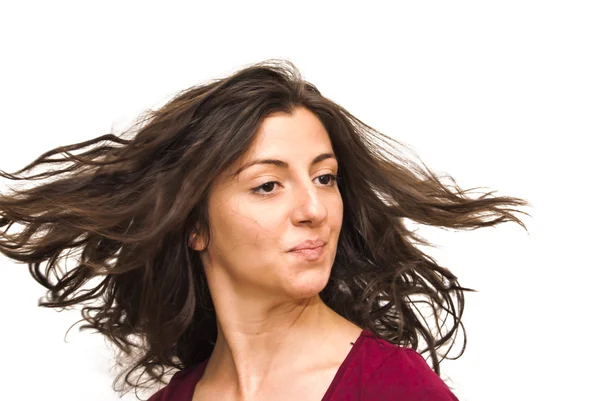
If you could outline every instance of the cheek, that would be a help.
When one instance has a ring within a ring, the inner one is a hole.
[[[280,229],[282,219],[273,208],[264,211],[258,210],[249,210],[240,206],[239,208],[230,208],[219,214],[219,220],[216,227],[219,227],[218,240],[222,255],[229,260],[233,267],[242,266],[249,268],[251,264],[267,263],[271,259],[281,255],[276,255],[280,247],[281,234]]]
[[[240,204],[229,218],[235,225],[239,236],[242,232],[246,239],[250,238],[253,245],[258,248],[269,249],[277,245],[281,239],[288,220],[288,210],[281,205],[271,202],[260,202],[256,203]]]

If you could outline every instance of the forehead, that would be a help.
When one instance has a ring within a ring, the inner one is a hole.
[[[298,107],[290,114],[282,112],[275,113],[265,118],[260,125],[252,147],[246,156],[251,157],[256,153],[268,150],[272,147],[285,149],[290,148],[294,145],[298,151],[306,147],[319,144],[331,147],[331,145],[327,131],[317,116],[307,109],[303,107]]]
[[[274,113],[264,119],[258,129],[255,142],[266,141],[268,142],[282,140],[282,141],[305,140],[329,140],[329,136],[325,128],[317,116],[307,109],[303,107],[297,107],[291,114],[282,112]]]
[[[240,172],[240,170],[258,159],[270,159],[279,160],[290,165],[298,163],[311,164],[318,155],[326,153],[334,154],[328,132],[316,115],[304,108],[298,108],[291,114],[281,112],[273,114],[265,118],[259,127],[250,149],[235,163],[230,172],[232,175]]]

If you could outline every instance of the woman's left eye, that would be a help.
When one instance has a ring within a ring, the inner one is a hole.
[[[275,181],[271,181],[252,189],[251,192],[260,196],[266,196],[271,195],[274,184],[279,183]],[[328,182],[322,185],[332,187],[336,186],[340,176],[336,174],[325,174],[316,178],[320,180],[323,178],[327,178]],[[261,189],[267,192],[265,193],[260,193]]]

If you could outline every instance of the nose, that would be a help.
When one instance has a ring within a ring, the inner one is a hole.
[[[295,207],[292,214],[292,219],[294,224],[301,224],[308,223],[311,225],[319,225],[327,216],[327,208],[322,199],[321,198],[323,195],[319,193],[319,188],[316,187],[314,183],[310,182],[298,187],[298,189],[294,195],[295,201]]]

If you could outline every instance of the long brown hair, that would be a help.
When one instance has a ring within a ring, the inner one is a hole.
[[[63,309],[82,303],[83,329],[96,329],[120,348],[119,366],[126,360],[131,363],[114,381],[113,387],[126,372],[123,391],[143,387],[139,379],[146,375],[146,383],[165,382],[163,376],[172,370],[190,367],[210,357],[216,338],[216,317],[199,254],[187,245],[191,233],[209,233],[206,199],[213,181],[248,150],[263,119],[275,112],[291,113],[296,107],[305,107],[317,116],[326,129],[339,162],[339,188],[343,201],[343,221],[331,277],[320,296],[327,305],[347,319],[393,343],[429,353],[435,373],[440,374],[440,361],[448,357],[462,324],[465,288],[460,286],[457,277],[419,249],[419,245],[432,245],[407,228],[407,221],[438,227],[470,230],[511,221],[527,228],[515,215],[516,207],[529,205],[520,198],[493,195],[493,190],[473,197],[474,189],[462,190],[452,178],[447,184],[422,164],[400,154],[402,144],[370,127],[322,94],[314,85],[305,81],[291,61],[269,60],[243,68],[230,76],[187,89],[158,109],[145,113],[129,130],[50,150],[13,174],[0,171],[2,177],[27,183],[47,179],[28,188],[12,188],[0,198],[0,252],[13,260],[28,264],[32,276],[49,291],[40,306]],[[433,312],[433,329],[423,316],[420,302]],[[60,268],[68,260],[76,260],[71,270]],[[33,174],[34,169],[47,166],[55,167]],[[466,346],[466,338],[457,357],[461,356]],[[130,380],[137,371],[137,381]]]

